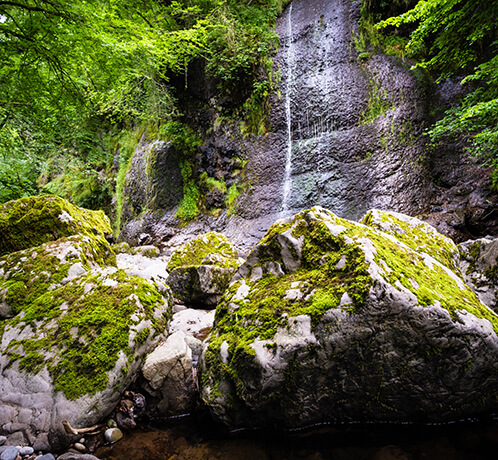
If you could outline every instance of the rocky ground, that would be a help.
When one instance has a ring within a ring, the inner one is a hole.
[[[360,223],[344,220],[318,207],[277,222],[243,260],[225,236],[211,232],[184,243],[166,255],[153,246],[110,245],[103,237],[109,229],[104,225],[89,231],[82,222],[63,235],[32,237],[37,247],[11,250],[4,237],[5,254],[0,258],[1,330],[1,458],[33,458],[39,453],[68,451],[62,458],[86,459],[101,443],[112,443],[137,426],[137,420],[158,421],[194,412],[200,405],[209,411],[213,419],[229,428],[300,428],[319,423],[352,422],[446,422],[498,411],[495,388],[498,371],[498,317],[496,311],[496,241],[490,237],[457,245],[422,221],[394,212],[369,211]],[[30,207],[43,209],[52,203],[62,207],[49,218],[78,223],[82,213],[61,200],[47,197],[31,199]],[[19,225],[12,203],[2,209],[6,236],[10,221]]]

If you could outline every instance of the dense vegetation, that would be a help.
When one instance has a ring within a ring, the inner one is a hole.
[[[177,123],[181,118],[171,79],[182,75],[186,86],[189,66],[196,59],[205,61],[209,73],[223,89],[242,79],[251,88],[247,109],[241,116],[250,116],[250,109],[267,95],[272,81],[257,70],[269,69],[270,57],[278,41],[271,29],[284,1],[280,0],[239,2],[235,0],[181,0],[177,1],[139,0],[68,1],[60,0],[0,1],[0,202],[40,192],[51,192],[68,198],[77,204],[92,208],[109,208],[115,189],[117,172],[122,172],[133,149],[145,129],[150,134],[167,136],[179,131],[167,127],[167,123]]]
[[[123,180],[131,153],[143,133],[172,140],[187,152],[197,147],[201,139],[184,121],[177,99],[178,81],[188,88],[189,70],[195,62],[200,62],[217,84],[220,92],[229,92],[236,86],[249,87],[246,98],[232,114],[222,114],[244,118],[243,130],[257,132],[265,114],[266,98],[275,88],[276,77],[271,75],[271,57],[279,42],[272,29],[276,17],[289,0],[180,0],[176,1],[132,0],[20,0],[0,2],[0,202],[42,192],[55,193],[85,207],[112,210],[111,201]],[[410,58],[437,78],[455,75],[462,78],[466,96],[427,132],[435,143],[456,136],[468,140],[469,150],[498,168],[498,93],[497,30],[498,4],[491,0],[396,0],[392,1],[362,0],[362,41],[386,52]],[[189,198],[180,209],[186,218],[196,215],[195,190],[187,163],[181,167]]]
[[[498,187],[498,2],[491,0],[429,0],[425,1],[397,0],[390,2],[375,0],[362,0],[362,17],[363,33],[371,39],[372,44],[396,54],[413,59],[418,67],[425,69],[435,76],[437,81],[453,76],[461,79],[465,96],[428,130],[429,138],[435,143],[458,137],[467,141],[468,150],[495,168],[494,186]]]

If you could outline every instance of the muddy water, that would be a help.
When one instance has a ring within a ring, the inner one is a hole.
[[[334,427],[323,427],[312,431],[289,434],[250,432],[223,435],[213,429],[208,420],[202,427],[199,421],[184,418],[180,423],[160,428],[143,427],[127,435],[116,444],[100,448],[96,453],[99,458],[109,460],[181,460],[292,460],[296,459],[323,460],[327,459],[352,460],[485,460],[498,458],[498,418],[484,422],[464,423],[441,426],[392,425],[353,425]]]

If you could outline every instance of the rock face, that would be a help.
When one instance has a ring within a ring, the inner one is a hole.
[[[67,419],[73,427],[84,427],[94,424],[111,412],[119,401],[122,393],[133,379],[145,357],[163,336],[171,313],[169,302],[154,285],[139,277],[130,276],[116,267],[116,258],[110,246],[100,233],[92,234],[87,231],[0,257],[0,406],[0,433],[6,435],[12,443],[32,445],[36,450],[64,447],[69,441],[61,422]],[[85,210],[79,210],[80,215],[85,215]]]
[[[342,219],[317,206],[274,224],[242,265],[217,309],[215,324],[202,360],[201,374],[202,396],[215,418],[232,428],[271,426],[294,428],[325,422],[364,421],[448,421],[498,409],[496,387],[498,383],[498,316],[482,303],[461,278],[457,268],[458,252],[454,243],[438,234],[426,224],[396,213],[369,212],[361,225]]]
[[[215,306],[230,282],[236,269],[240,264],[237,252],[223,234],[212,232],[197,237],[181,246],[174,251],[168,265],[169,276],[167,282],[176,298],[190,305],[197,306]]]
[[[123,221],[139,216],[144,209],[155,211],[161,209],[168,209],[178,204],[183,196],[182,189],[183,184],[179,166],[179,156],[172,145],[163,141],[155,141],[150,143],[142,139],[134,153],[130,167],[125,177],[123,192],[125,199],[123,211]]]
[[[227,196],[216,196],[220,191],[203,189],[201,178],[197,177],[205,210],[222,212],[219,217],[206,215],[181,230],[195,234],[215,229],[225,234],[244,252],[254,245],[276,219],[315,205],[321,205],[348,219],[358,219],[372,207],[423,216],[442,233],[459,241],[496,233],[498,228],[497,194],[491,191],[490,169],[481,167],[465,153],[463,144],[445,144],[429,152],[425,144],[424,130],[437,112],[441,114],[463,95],[458,93],[459,81],[448,81],[434,86],[422,72],[410,69],[409,62],[361,48],[358,26],[361,2],[346,0],[293,0],[276,22],[280,45],[274,60],[274,71],[281,75],[278,93],[272,96],[268,130],[263,135],[243,137],[237,124],[225,116],[247,97],[247,88],[239,88],[229,95],[220,94],[201,66],[195,66],[189,76],[189,85],[186,91],[183,78],[178,83],[178,96],[187,124],[202,136],[204,142],[197,152],[194,169],[235,188],[239,194],[233,204],[232,214],[225,213]],[[160,177],[169,177],[178,164],[172,154],[165,174],[147,175],[153,166],[144,160],[146,149],[142,144],[137,150],[133,165],[136,186],[125,190],[136,210],[147,209],[140,217],[132,213],[127,216],[122,238],[140,245],[144,241],[168,244],[169,239],[178,234],[178,219],[173,218],[181,196],[181,184],[166,180],[162,185]],[[168,192],[171,199],[152,202],[146,195],[145,190]],[[223,104],[238,92],[240,98],[231,101],[231,108]]]
[[[498,313],[498,300],[497,296],[498,278],[498,239],[483,238],[474,241],[472,240],[459,244],[461,259],[461,270],[464,276],[465,281],[477,294],[481,301]]]

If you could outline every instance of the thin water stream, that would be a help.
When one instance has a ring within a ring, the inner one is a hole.
[[[292,168],[292,92],[294,84],[294,73],[295,57],[293,44],[292,21],[292,2],[288,9],[287,22],[288,41],[286,59],[287,72],[286,83],[285,108],[287,131],[287,142],[286,159],[285,172],[283,184],[282,214],[284,214],[288,211],[290,194],[291,194],[292,184],[292,177],[291,179]]]

